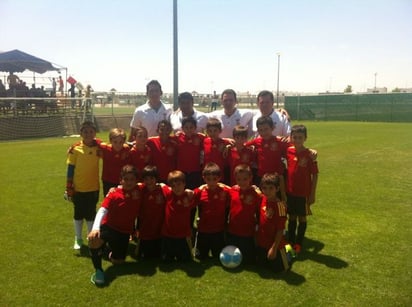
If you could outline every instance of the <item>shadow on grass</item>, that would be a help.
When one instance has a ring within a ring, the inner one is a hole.
[[[324,247],[324,243],[309,238],[305,238],[304,243],[302,247],[302,251],[295,260],[298,261],[303,261],[310,260],[324,265],[330,268],[336,269],[340,269],[348,267],[348,263],[338,258],[331,255],[325,255],[320,253]]]

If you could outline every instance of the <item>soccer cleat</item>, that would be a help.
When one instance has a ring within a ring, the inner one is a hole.
[[[293,248],[296,254],[299,254],[301,251],[301,245],[299,244],[295,244],[294,243]]]
[[[76,250],[80,250],[83,244],[83,240],[81,239],[75,239],[74,246],[72,247]]]
[[[103,270],[97,269],[95,273],[91,275],[91,282],[96,285],[99,286],[104,284],[105,282],[105,278]]]

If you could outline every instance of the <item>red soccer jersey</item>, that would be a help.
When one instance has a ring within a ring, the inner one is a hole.
[[[251,187],[245,190],[241,190],[238,186],[234,186],[231,190],[231,198],[229,216],[229,224],[228,231],[232,234],[239,236],[248,237],[253,237],[255,233],[255,228],[257,223],[256,218],[259,207],[261,200],[261,195],[255,188]]]
[[[204,166],[208,163],[213,162],[217,164],[220,168],[223,174],[223,171],[226,165],[226,160],[223,155],[223,153],[226,147],[229,143],[227,140],[220,138],[216,141],[212,140],[209,136],[204,139],[203,145],[204,149]]]
[[[148,139],[147,144],[150,148],[152,153],[152,160],[153,164],[157,167],[159,174],[160,180],[166,182],[169,172],[176,169],[176,161],[178,149],[178,144],[175,137],[170,136],[167,142],[162,142],[159,137],[153,137]]]
[[[161,238],[161,232],[164,219],[166,199],[165,196],[167,186],[158,184],[156,188],[152,191],[147,190],[147,188],[142,184],[142,204],[140,209],[139,218],[139,238],[146,240],[153,240]]]
[[[287,218],[287,213],[286,206],[283,202],[279,201],[268,201],[264,196],[260,205],[259,224],[258,229],[256,235],[256,245],[263,248],[268,249],[273,245],[275,238],[276,234],[279,230],[283,231],[285,229],[285,225]],[[279,249],[284,246],[285,241],[279,245]]]
[[[183,172],[195,172],[201,170],[201,153],[203,150],[203,145],[204,135],[200,133],[197,133],[189,137],[183,133],[180,133],[177,137],[177,139],[179,146],[177,157],[177,168]]]
[[[224,231],[226,223],[226,210],[229,206],[230,202],[230,187],[220,184],[213,190],[210,190],[206,184],[194,190],[195,196],[195,203],[198,207],[199,216],[198,227],[198,231],[204,233],[215,233]]]
[[[193,192],[186,191],[181,195],[175,195],[170,188],[167,192],[166,200],[165,217],[162,229],[162,235],[166,237],[175,238],[183,238],[191,236],[191,211],[194,206]]]
[[[287,193],[288,193],[294,196],[308,197],[311,193],[312,179],[312,175],[318,173],[318,169],[317,162],[312,160],[311,153],[307,148],[297,153],[295,146],[292,146],[287,149],[287,154],[288,172],[286,189]]]
[[[101,206],[108,210],[108,212],[102,220],[102,224],[105,224],[117,231],[130,234],[133,233],[134,229],[135,219],[137,218],[141,204],[142,196],[138,186],[137,186],[131,191],[126,191],[122,188],[117,188],[111,189],[103,201]]]
[[[264,140],[263,138],[259,137],[247,143],[246,145],[255,147],[257,155],[258,172],[258,176],[262,177],[266,173],[277,173],[282,176],[284,172],[284,166],[282,162],[282,158],[286,157],[286,151],[289,143],[282,142],[280,138],[275,136],[269,140]]]
[[[256,161],[256,155],[254,150],[252,147],[244,146],[240,151],[235,147],[233,147],[229,150],[228,155],[228,162],[230,169],[231,179],[231,183],[232,185],[236,184],[234,177],[234,170],[238,165],[245,164],[251,167],[252,168]]]
[[[140,150],[134,146],[132,148],[130,151],[130,164],[134,166],[139,172],[139,179],[141,179],[141,173],[144,167],[151,164],[152,162],[152,158],[151,149],[146,145],[143,150]]]
[[[114,183],[120,183],[120,176],[121,170],[123,166],[129,163],[129,152],[130,150],[128,145],[124,144],[122,149],[119,151],[114,150],[111,144],[101,143],[99,146],[101,150],[102,154],[103,161],[102,180],[107,182]]]

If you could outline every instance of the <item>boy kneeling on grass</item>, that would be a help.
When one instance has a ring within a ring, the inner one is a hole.
[[[134,230],[135,221],[138,215],[141,203],[142,196],[137,183],[138,172],[132,165],[127,165],[122,168],[121,175],[121,187],[111,189],[103,201],[101,207],[97,213],[92,229],[88,236],[89,248],[93,265],[96,271],[91,277],[91,282],[99,286],[103,285],[105,281],[105,277],[102,267],[102,260],[103,248],[107,242],[110,250],[108,257],[113,264],[120,264],[124,262],[127,254],[129,239]]]

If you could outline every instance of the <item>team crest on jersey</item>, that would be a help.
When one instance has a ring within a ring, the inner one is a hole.
[[[222,201],[225,200],[226,200],[226,193],[223,191],[221,191],[219,195],[221,201],[222,199]]]
[[[128,157],[128,153],[127,152],[123,152],[121,155],[121,160],[126,160]]]
[[[164,199],[162,195],[157,195],[155,201],[156,204],[162,204],[164,203]]]
[[[174,148],[172,147],[168,147],[166,150],[166,154],[169,156],[173,156],[175,152]]]
[[[195,146],[199,146],[200,144],[200,138],[198,137],[196,137],[193,139],[193,143]]]
[[[273,216],[275,212],[274,209],[266,206],[262,208],[264,209],[263,210],[265,213],[266,218],[271,219]]]
[[[254,198],[252,195],[246,195],[246,196],[242,194],[241,193],[240,198],[243,202],[244,204],[249,205],[253,204]]]
[[[278,150],[278,146],[276,142],[272,142],[274,143],[271,143],[270,148],[271,151],[275,151]]]
[[[139,191],[134,190],[133,192],[132,190],[132,193],[131,198],[134,200],[140,199],[140,195]]]
[[[298,159],[298,166],[301,167],[306,167],[308,162],[307,158],[300,158],[302,159]]]

